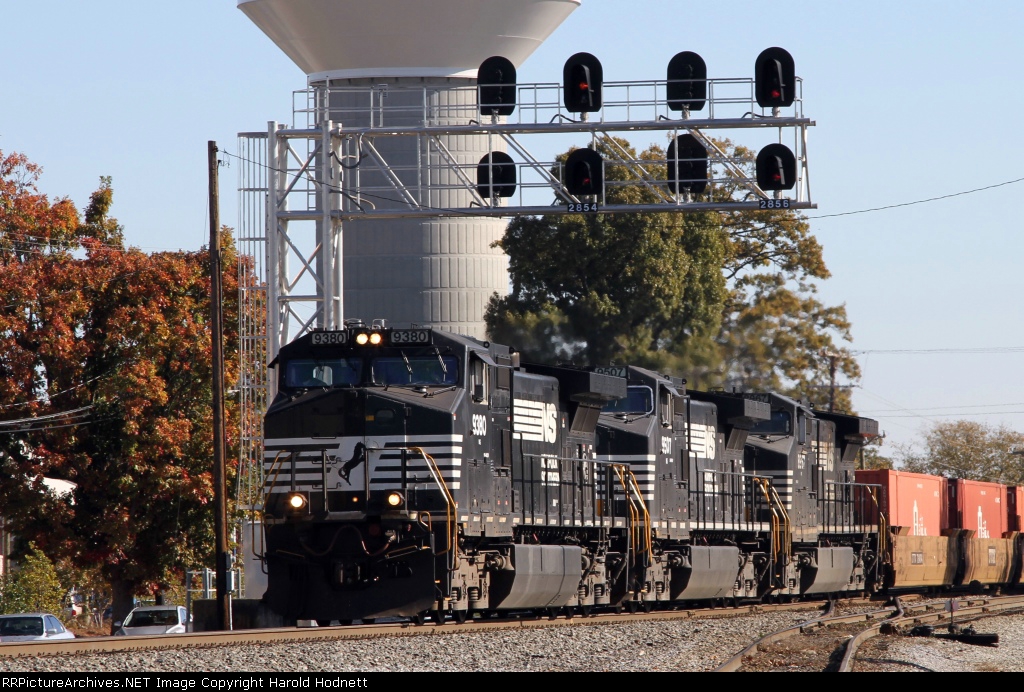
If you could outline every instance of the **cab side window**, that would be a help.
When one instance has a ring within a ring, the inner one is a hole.
[[[672,402],[673,398],[670,392],[666,389],[659,390],[659,398],[660,420],[663,427],[672,427],[672,422],[673,411]]]
[[[488,383],[489,371],[487,364],[475,357],[470,360],[470,393],[474,402],[486,404],[488,400],[489,382]]]

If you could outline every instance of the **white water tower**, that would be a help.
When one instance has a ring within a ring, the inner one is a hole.
[[[490,56],[505,56],[518,68],[579,4],[580,0],[238,0],[238,7],[307,74],[309,87],[317,91],[318,114],[344,130],[378,127],[430,127],[460,125],[478,115],[475,86],[478,66]],[[463,215],[379,218],[381,211],[408,208],[408,198],[383,192],[386,183],[398,185],[409,195],[422,194],[417,200],[421,209],[470,208],[471,196],[464,184],[465,172],[490,151],[505,149],[485,135],[460,133],[410,137],[378,137],[340,163],[344,182],[336,204],[357,204],[378,214],[378,218],[347,218],[341,225],[339,267],[332,269],[319,263],[319,270],[336,278],[321,285],[342,287],[343,306],[337,295],[324,295],[325,305],[333,299],[335,314],[345,317],[417,323],[485,338],[484,309],[492,293],[508,293],[508,258],[491,244],[500,238],[508,222],[499,217]],[[320,326],[334,326],[325,306]]]

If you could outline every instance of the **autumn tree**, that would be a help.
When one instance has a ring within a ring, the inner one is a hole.
[[[1017,451],[1024,449],[1024,435],[1005,426],[994,426],[966,420],[933,423],[924,436],[923,452],[907,446],[898,447],[897,461],[902,470],[956,478],[1002,483],[1008,485],[1024,485],[1024,458]]]
[[[851,411],[849,389],[838,380],[856,381],[860,371],[851,351],[839,344],[852,338],[844,306],[827,306],[816,297],[816,281],[829,278],[820,247],[803,215],[789,210],[735,210],[718,212],[570,215],[516,218],[498,243],[509,256],[512,289],[508,297],[491,299],[485,315],[490,338],[515,345],[529,357],[550,361],[558,358],[596,364],[614,361],[644,366],[683,376],[695,387],[734,386],[751,390],[773,390],[822,403],[834,391],[833,409]],[[611,138],[597,147],[606,161],[609,204],[651,203],[656,196],[622,160],[639,160],[642,165],[666,160],[659,146],[651,146],[638,157],[627,141]],[[751,194],[741,181],[712,186],[706,194],[719,203],[745,199]],[[723,139],[715,145],[751,176],[756,153]]]
[[[109,180],[103,180],[80,222],[63,200],[54,205],[64,212],[65,227],[46,221],[47,204],[38,201],[34,210],[41,221],[25,223],[20,235],[5,234],[8,245],[0,250],[9,270],[0,279],[0,298],[6,306],[1,332],[4,373],[15,383],[3,391],[2,403],[31,421],[15,435],[20,445],[9,444],[3,461],[12,474],[0,484],[6,514],[11,514],[18,534],[33,537],[49,555],[69,555],[80,568],[99,568],[112,587],[115,618],[128,612],[134,595],[155,593],[182,579],[184,569],[210,564],[213,546],[212,397],[209,255],[208,251],[147,253],[122,246],[122,229],[109,214],[113,196]],[[233,242],[227,232],[222,237],[226,380],[232,383],[237,366],[237,278]],[[60,504],[30,493],[42,475],[64,478],[78,484],[72,498]],[[27,206],[19,197],[34,192],[31,179],[10,200],[4,195],[4,208]],[[228,409],[229,441],[237,440],[233,411]]]

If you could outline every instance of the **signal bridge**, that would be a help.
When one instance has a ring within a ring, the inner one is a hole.
[[[668,80],[611,82],[600,85],[601,106],[592,112],[575,112],[564,103],[571,97],[564,83],[516,84],[514,110],[509,116],[490,114],[479,103],[485,84],[444,89],[443,100],[434,86],[323,86],[296,92],[295,121],[306,121],[302,126],[283,127],[272,123],[268,134],[256,133],[242,137],[270,137],[277,191],[278,221],[317,220],[327,214],[334,220],[479,216],[508,217],[593,211],[604,213],[668,212],[778,208],[811,209],[806,132],[815,123],[803,115],[802,80],[795,78],[793,103],[787,108],[765,108],[758,104],[756,78],[702,79],[707,91],[699,110],[670,102]],[[759,141],[772,141],[783,157],[767,156],[778,171],[759,160],[755,177],[713,142],[710,130],[760,130]],[[550,158],[550,142],[559,134],[569,146],[599,148],[611,154],[577,184],[581,174]],[[665,159],[641,159],[629,155],[613,138],[634,136],[641,132],[663,132],[669,143]],[[488,137],[493,154],[469,161],[449,147],[452,136]],[[654,201],[639,205],[608,202],[617,187],[640,184],[652,191]],[[725,185],[747,189],[745,201],[714,192]],[[604,172],[610,166],[624,167],[626,180],[611,180]],[[388,152],[420,152],[414,160]],[[300,204],[284,204],[284,197],[304,197]],[[764,181],[782,173],[782,186]],[[780,197],[786,189],[793,190],[792,198]],[[438,199],[457,200],[456,204],[437,203]],[[584,135],[576,142],[566,139],[572,135]]]

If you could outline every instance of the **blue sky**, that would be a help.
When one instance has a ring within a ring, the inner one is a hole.
[[[586,0],[518,70],[519,82],[558,82],[565,59],[582,50],[600,57],[607,81],[662,79],[668,59],[681,50],[693,50],[704,57],[711,77],[750,77],[756,55],[774,44],[790,50],[804,84],[805,114],[814,120],[808,146],[811,196],[818,208],[807,212],[833,276],[818,287],[823,302],[846,305],[864,376],[853,394],[857,411],[877,418],[887,437],[882,452],[893,453],[895,444],[915,444],[929,424],[962,418],[1024,431],[1024,324],[1021,308],[1024,238],[1024,138],[1020,124],[1024,103],[1023,3],[1009,0],[948,1],[772,2],[693,3],[674,0]],[[0,150],[22,152],[44,168],[40,188],[52,198],[67,196],[83,209],[102,176],[113,176],[114,214],[124,226],[128,243],[146,250],[197,249],[208,242],[207,141],[233,153],[239,131],[265,130],[268,120],[291,122],[291,92],[305,87],[305,75],[229,0],[180,0],[176,2],[8,0],[2,10],[5,64],[0,112]],[[222,222],[236,225],[235,169],[222,171]]]

